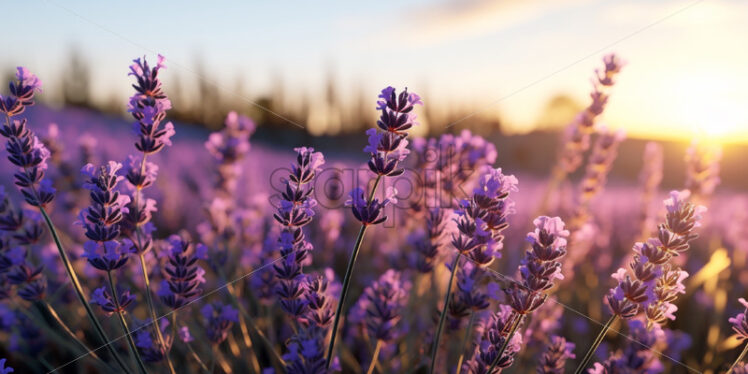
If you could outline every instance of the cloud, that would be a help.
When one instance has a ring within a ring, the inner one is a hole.
[[[406,17],[413,25],[413,31],[410,35],[414,42],[432,44],[480,36],[496,32],[535,20],[551,12],[589,1],[587,0],[525,0],[521,1],[511,0],[450,0],[437,5],[432,5],[417,8],[408,13]]]

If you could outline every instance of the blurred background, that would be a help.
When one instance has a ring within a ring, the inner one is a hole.
[[[34,0],[4,4],[6,29],[20,31],[5,39],[0,68],[10,77],[17,65],[25,66],[42,78],[46,92],[39,96],[49,110],[84,110],[123,117],[130,88],[127,66],[134,56],[162,54],[167,58],[166,90],[175,105],[169,116],[180,123],[213,130],[221,127],[224,114],[232,109],[249,115],[260,125],[255,140],[271,145],[325,144],[331,142],[359,151],[365,140],[361,132],[374,124],[376,94],[387,85],[410,88],[425,99],[420,135],[432,135],[469,129],[496,142],[502,166],[545,174],[555,153],[540,151],[556,146],[556,135],[588,101],[590,75],[604,53],[614,51],[628,61],[602,119],[608,127],[625,129],[631,141],[625,142],[612,177],[629,178],[638,174],[644,139],[663,140],[667,159],[680,159],[689,140],[699,138],[724,144],[723,186],[748,187],[748,180],[739,173],[739,160],[748,142],[748,48],[748,3],[739,0],[649,1],[530,0],[521,2],[500,0],[435,1],[319,2],[186,2],[179,5],[141,1],[117,2]],[[680,185],[683,175],[666,172],[665,187]]]

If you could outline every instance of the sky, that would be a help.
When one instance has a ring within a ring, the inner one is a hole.
[[[58,83],[72,46],[78,49],[93,68],[93,94],[106,98],[114,92],[125,98],[130,88],[126,70],[130,60],[138,56],[164,54],[169,68],[166,80],[195,75],[198,61],[206,67],[204,76],[230,93],[240,86],[252,97],[267,91],[281,79],[287,94],[305,92],[321,99],[326,77],[334,73],[341,97],[351,97],[353,87],[372,92],[372,103],[379,89],[386,86],[407,87],[423,96],[426,105],[475,108],[480,116],[500,116],[509,132],[530,131],[550,99],[558,94],[568,94],[581,103],[587,103],[591,75],[605,53],[615,52],[627,60],[602,121],[611,128],[623,128],[632,137],[682,139],[706,136],[723,141],[748,143],[748,2],[740,0],[593,1],[589,0],[382,0],[374,2],[338,1],[283,1],[241,2],[209,1],[157,2],[144,1],[110,2],[73,0],[28,0],[3,3],[6,16],[0,66],[26,65],[52,87]]]

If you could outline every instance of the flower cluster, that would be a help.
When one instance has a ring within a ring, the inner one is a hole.
[[[397,339],[404,331],[403,327],[398,326],[402,316],[401,311],[405,305],[410,287],[410,283],[401,279],[403,274],[391,269],[386,272],[376,281],[370,286],[365,289],[362,298],[360,307],[366,311],[366,325],[369,332],[369,336],[385,343],[390,343]]]
[[[194,300],[202,293],[201,285],[206,282],[204,277],[205,271],[198,263],[198,258],[205,258],[197,249],[192,251],[192,245],[188,242],[176,235],[172,235],[168,240],[170,247],[167,263],[163,268],[164,278],[158,291],[158,295],[165,305],[173,309],[178,309]],[[200,249],[205,247],[198,246]]]
[[[580,184],[580,194],[577,208],[572,226],[578,228],[589,220],[589,205],[593,198],[599,195],[605,185],[608,173],[617,155],[618,144],[626,137],[622,130],[616,131],[612,131],[602,126],[595,142],[592,152],[589,157],[584,177]]]
[[[339,284],[334,282],[334,272],[329,268],[325,270],[324,275],[307,275],[305,283],[306,290],[305,295],[307,311],[305,322],[323,328],[328,328],[333,321],[334,314],[333,309],[333,303],[340,288]]]
[[[219,344],[227,338],[229,330],[230,330],[234,323],[238,323],[238,311],[229,305],[224,305],[220,303],[212,303],[204,306],[200,311],[204,318],[205,319],[207,336],[211,343],[215,344]]]
[[[18,67],[16,75],[17,81],[10,83],[11,96],[0,96],[0,111],[5,114],[5,122],[0,128],[0,134],[7,139],[5,148],[8,154],[8,160],[19,169],[14,175],[15,183],[21,191],[26,202],[34,206],[44,206],[53,200],[55,191],[49,179],[44,179],[50,152],[28,127],[26,118],[16,119],[12,118],[23,113],[26,106],[34,105],[34,91],[40,91],[41,83],[38,78],[22,67]]]
[[[429,273],[434,270],[434,265],[445,244],[445,231],[448,224],[448,215],[446,210],[436,207],[428,210],[425,219],[426,223],[425,230],[420,230],[407,239],[416,250],[411,258],[411,265],[417,270],[422,273]]]
[[[701,199],[710,197],[720,182],[720,163],[722,156],[722,151],[720,147],[715,145],[708,145],[694,141],[687,150],[685,158],[686,166],[686,180],[685,187],[693,193],[695,197]]]
[[[120,291],[117,296],[118,300],[118,303],[114,301],[112,296],[108,290],[104,287],[99,287],[92,294],[90,303],[99,305],[105,315],[110,316],[114,313],[123,313],[128,307],[131,304],[135,301],[135,296],[131,294],[129,290]]]
[[[490,265],[494,259],[501,256],[500,252],[503,246],[503,230],[508,227],[507,216],[513,212],[513,202],[508,199],[510,191],[517,191],[517,179],[512,175],[503,175],[501,169],[491,169],[478,180],[478,186],[474,189],[472,198],[468,200],[463,200],[456,212],[458,216],[456,219],[458,234],[452,234],[452,244],[458,252],[466,256],[472,261],[482,267]]]
[[[612,313],[623,318],[632,318],[640,311],[644,311],[648,324],[662,324],[668,319],[674,319],[677,308],[673,303],[679,294],[685,293],[685,287],[682,283],[689,274],[669,262],[672,258],[687,250],[690,242],[698,236],[694,231],[700,226],[701,214],[707,209],[701,206],[695,206],[687,200],[691,194],[687,191],[671,191],[670,198],[664,201],[667,210],[666,221],[658,226],[658,237],[634,244],[634,261],[630,264],[633,274],[633,278],[622,267],[612,276],[619,283],[615,288],[610,290],[607,300]]]
[[[408,142],[406,138],[408,134],[408,130],[417,125],[416,116],[412,111],[415,105],[424,104],[416,93],[408,93],[407,88],[397,95],[394,87],[387,87],[380,92],[377,110],[382,111],[377,123],[378,129],[374,128],[367,130],[368,144],[363,151],[370,153],[371,157],[368,163],[369,169],[379,176],[396,176],[402,174],[404,170],[398,166],[407,156],[410,152],[407,148]]]
[[[135,331],[135,344],[139,353],[145,362],[155,363],[161,361],[166,357],[166,353],[171,346],[174,338],[166,332],[168,332],[167,328],[170,324],[167,318],[160,318],[157,324],[153,323],[151,320],[137,321]],[[166,348],[162,347],[157,338],[152,335],[149,329],[143,328],[150,325],[158,325],[163,338]]]
[[[173,124],[167,122],[162,129],[160,126],[166,115],[166,111],[171,109],[171,103],[163,91],[159,75],[160,70],[165,68],[165,58],[159,54],[157,64],[151,68],[145,59],[135,59],[130,67],[130,75],[134,76],[137,82],[133,86],[137,92],[129,99],[128,110],[137,121],[134,125],[134,131],[139,137],[135,145],[137,149],[147,155],[159,152],[165,145],[171,145],[170,139],[175,133]]]
[[[655,215],[652,208],[652,202],[656,194],[663,177],[663,164],[664,160],[663,149],[660,144],[653,142],[648,142],[645,147],[643,158],[643,166],[639,176],[639,181],[641,188],[641,221],[640,238],[648,238],[652,231],[651,228],[655,226]]]
[[[520,267],[521,283],[512,285],[506,292],[509,299],[509,304],[515,313],[522,315],[530,313],[542,305],[546,299],[545,291],[553,287],[553,282],[557,279],[563,279],[560,260],[566,253],[566,247],[569,231],[564,229],[564,222],[558,217],[541,216],[534,220],[535,230],[527,235],[527,239],[531,244],[531,249],[527,251]]]
[[[367,201],[363,188],[357,187],[350,192],[349,198],[345,203],[345,207],[350,207],[356,219],[364,225],[376,225],[386,221],[387,217],[384,213],[385,208],[390,204],[397,204],[397,190],[391,187],[387,188],[385,197],[381,202],[377,197]]]
[[[313,208],[318,204],[313,196],[313,188],[311,184],[324,162],[324,156],[312,148],[301,147],[294,149],[297,153],[296,163],[291,165],[291,174],[284,181],[285,189],[281,194],[281,203],[273,217],[281,224],[282,231],[278,240],[282,260],[274,265],[276,276],[278,282],[275,291],[280,299],[281,306],[288,314],[300,319],[306,311],[306,300],[303,296],[306,290],[303,280],[303,267],[310,262],[309,252],[314,248],[306,239],[302,227],[310,223],[315,213]]]
[[[559,336],[552,336],[543,354],[537,367],[537,374],[563,374],[565,371],[565,364],[568,359],[573,359],[576,357],[573,352],[575,345],[564,338]]]
[[[559,158],[559,166],[562,172],[566,174],[573,172],[582,164],[583,154],[589,147],[590,139],[591,134],[595,132],[595,123],[597,118],[604,110],[609,98],[609,89],[614,85],[616,76],[620,71],[623,65],[622,61],[614,54],[610,54],[603,57],[604,67],[602,70],[597,70],[593,82],[593,89],[590,95],[591,99],[591,103],[581,112],[577,116],[571,124],[569,124],[564,135],[564,142]]]
[[[740,313],[729,319],[729,321],[732,325],[732,329],[736,332],[738,339],[743,340],[748,339],[748,302],[744,298],[740,298],[739,301],[746,309],[743,313]]]
[[[91,205],[80,212],[79,216],[80,222],[85,227],[85,234],[88,240],[84,245],[84,256],[92,266],[103,271],[111,271],[124,266],[133,250],[132,242],[128,239],[117,241],[120,234],[120,222],[127,211],[127,205],[130,201],[129,196],[122,194],[116,190],[117,184],[125,178],[117,174],[122,165],[111,160],[107,165],[97,169],[91,163],[84,166],[81,171],[85,177],[84,188],[89,190]]]
[[[227,116],[225,120],[225,128],[217,132],[211,133],[204,146],[217,162],[218,173],[217,192],[225,197],[229,197],[233,195],[236,189],[237,180],[238,176],[241,172],[241,167],[239,163],[249,151],[250,147],[249,139],[255,130],[255,124],[250,118],[240,115],[232,111]]]
[[[514,357],[521,347],[522,343],[522,337],[519,332],[515,332],[511,337],[507,337],[506,332],[515,321],[513,312],[507,305],[500,305],[499,311],[489,317],[478,329],[482,331],[478,345],[474,349],[472,357],[463,364],[462,371],[471,374],[494,374],[489,372],[490,367],[497,359],[498,352],[506,343],[506,348],[495,366],[498,369],[506,368],[512,365],[514,361]],[[505,342],[508,338],[509,342]]]

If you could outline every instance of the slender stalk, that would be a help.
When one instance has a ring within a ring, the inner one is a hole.
[[[446,318],[447,311],[451,297],[451,292],[452,286],[456,272],[457,266],[462,255],[459,251],[452,264],[451,272],[444,301],[442,310],[440,316],[439,323],[435,335],[431,353],[431,364],[429,369],[429,373],[433,373],[435,368],[436,359],[440,340]]]
[[[192,347],[190,343],[185,343],[189,350],[192,356],[206,373],[210,373],[209,369],[208,368],[205,363],[201,360],[199,356]]]
[[[381,349],[382,344],[382,340],[377,340],[372,357],[372,358],[371,362],[367,371],[367,374],[371,374],[373,373],[378,361],[378,357]]]
[[[232,300],[236,307],[242,311],[239,319],[240,329],[242,333],[244,345],[251,351],[255,351],[247,326],[246,319],[249,318],[249,314],[239,300],[238,294],[232,283],[228,282],[223,282],[227,285],[227,289]],[[260,372],[260,366],[256,356],[256,354],[252,354],[250,358],[251,364],[255,372]],[[226,276],[224,275],[223,270],[219,269],[219,275],[226,281]],[[274,352],[273,346],[268,346],[268,349]]]
[[[140,356],[124,316],[124,312],[122,311],[120,306],[113,276],[111,271],[107,271],[108,278],[110,287],[112,291],[112,296],[117,312],[118,319],[125,335],[130,349],[137,362],[139,371],[143,374],[147,374],[147,370]],[[159,328],[157,321],[152,322],[156,324],[156,328]]]
[[[728,374],[734,373],[733,372],[734,368],[743,361],[745,357],[748,353],[748,344],[746,344],[742,352],[731,366],[727,373]]]
[[[368,225],[362,224],[355,243],[347,265],[346,272],[344,276],[342,287],[341,296],[336,309],[334,321],[332,326],[330,343],[329,344],[326,359],[326,369],[329,369],[332,359],[337,332],[349,288],[354,266]],[[374,185],[367,201],[367,204],[370,204],[380,183],[382,177],[380,174],[375,180]]]
[[[598,347],[604,338],[606,334],[618,316],[613,314],[605,324],[602,329],[593,342],[592,346],[590,347],[575,371],[575,374],[582,374],[586,367],[589,363]]]
[[[459,350],[460,354],[458,361],[456,370],[456,374],[460,374],[463,361],[464,361],[465,352],[465,348],[472,332],[472,331],[476,316],[475,312],[471,311],[471,315],[469,321],[466,332]]]
[[[48,302],[44,301],[39,301],[39,306],[47,311],[48,313],[68,336],[68,337],[72,339],[86,352],[90,352],[90,355],[101,364],[107,366],[96,353],[96,352],[87,347],[85,343],[80,340],[71,329],[67,326],[54,309]]]
[[[502,345],[497,353],[498,353],[488,370],[487,373],[491,374],[501,360],[501,359],[513,336],[521,324],[522,320],[524,319],[524,315],[517,315],[513,313],[514,320],[512,322],[512,326],[509,332],[504,339]]]
[[[39,206],[39,209],[46,223],[56,245],[61,259],[68,275],[72,283],[76,294],[81,304],[82,304],[98,335],[112,355],[120,368],[126,373],[131,371],[119,356],[106,334],[103,328],[95,316],[91,307],[88,302],[87,298],[83,292],[80,282],[73,268],[60,240],[54,225],[43,207]]]
[[[155,309],[155,307],[151,293],[151,289],[147,266],[145,260],[145,255],[142,251],[139,256],[140,263],[146,290],[145,291],[147,304],[151,318],[155,327],[157,339],[165,354],[164,353],[169,370],[171,374],[176,374],[170,355],[170,351],[168,350],[160,328],[159,329],[158,318]],[[176,311],[172,314],[172,315],[176,315]]]

